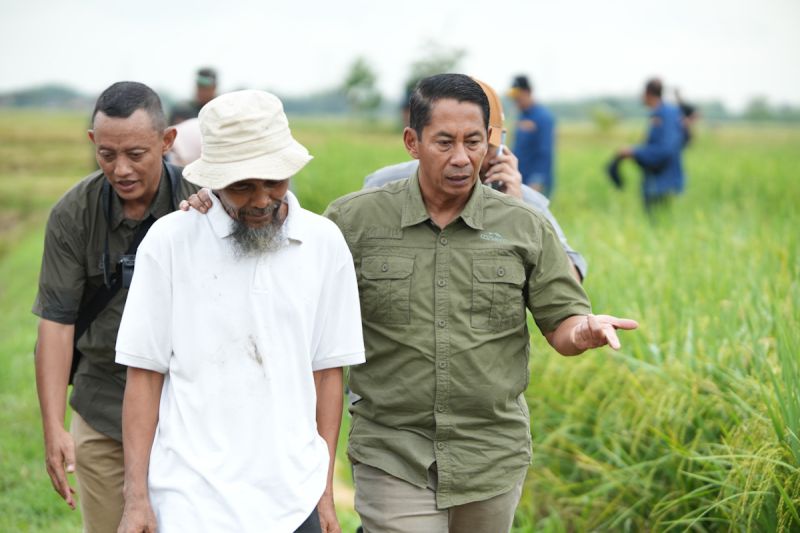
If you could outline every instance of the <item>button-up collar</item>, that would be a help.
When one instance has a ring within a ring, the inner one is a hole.
[[[147,210],[145,215],[142,220],[146,219],[150,216],[157,219],[173,211],[170,179],[165,167],[162,164],[162,172],[156,194]],[[111,231],[116,231],[122,222],[127,220],[124,214],[124,207],[121,199],[112,188],[110,197],[111,207],[111,219],[109,222],[109,227]],[[136,220],[129,223],[133,225],[138,225],[140,221]]]
[[[402,211],[401,228],[406,228],[428,220],[430,216],[424,202],[419,182],[419,171],[409,178],[406,200]],[[479,230],[483,229],[483,209],[484,203],[480,180],[476,180],[468,200],[459,216],[471,228]]]

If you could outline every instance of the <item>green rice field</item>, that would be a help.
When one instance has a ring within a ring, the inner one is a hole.
[[[575,358],[560,357],[534,329],[530,362],[531,382],[527,395],[532,421],[533,457],[515,522],[514,532],[695,532],[800,531],[800,129],[760,125],[700,125],[693,145],[686,151],[687,192],[652,219],[641,210],[637,169],[625,166],[626,189],[612,189],[602,170],[615,148],[638,141],[646,124],[623,125],[603,135],[589,125],[563,124],[558,132],[557,185],[552,208],[573,246],[588,258],[589,272],[585,285],[596,311],[638,319],[640,330],[622,333],[622,350],[599,349]],[[80,513],[70,511],[52,489],[45,471],[32,354],[37,319],[30,312],[36,289],[44,224],[49,208],[64,191],[92,169],[93,153],[85,132],[88,117],[77,113],[0,110],[0,323],[0,532],[80,532]],[[290,117],[295,135],[316,157],[293,181],[302,205],[318,213],[334,198],[359,188],[364,176],[380,166],[407,159],[397,126]],[[350,469],[345,454],[346,416],[337,469],[337,504],[344,532],[352,532],[359,522],[353,510]]]

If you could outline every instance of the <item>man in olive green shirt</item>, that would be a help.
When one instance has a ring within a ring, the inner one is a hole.
[[[95,145],[100,170],[83,179],[66,193],[53,208],[47,225],[39,286],[33,312],[40,317],[36,355],[36,378],[43,423],[47,470],[56,491],[74,509],[75,503],[66,473],[76,471],[85,531],[116,531],[123,508],[122,491],[123,474],[121,434],[121,414],[126,368],[114,362],[116,337],[127,293],[124,283],[77,341],[77,347],[83,355],[75,373],[70,403],[73,410],[71,432],[65,430],[65,401],[71,365],[76,322],[95,293],[107,283],[111,284],[121,258],[146,220],[158,218],[174,210],[176,201],[196,191],[197,187],[180,178],[180,168],[166,166],[162,159],[175,139],[175,128],[168,128],[158,95],[147,86],[134,82],[119,82],[106,89],[98,99],[89,136]]]
[[[590,313],[589,301],[570,271],[570,263],[548,221],[524,203],[480,184],[478,173],[487,150],[489,104],[481,87],[467,76],[448,74],[422,79],[411,97],[411,125],[403,132],[407,151],[420,162],[418,171],[412,178],[349,195],[332,203],[325,214],[339,225],[353,254],[359,285],[367,363],[350,370],[350,389],[361,398],[350,407],[353,416],[349,447],[356,484],[356,506],[367,533],[394,531],[508,532],[530,460],[530,421],[523,393],[528,384],[529,335],[526,319],[526,306],[550,344],[565,356],[607,344],[619,348],[615,328],[634,329],[635,321]]]

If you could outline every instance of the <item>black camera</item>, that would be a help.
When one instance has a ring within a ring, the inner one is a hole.
[[[121,281],[122,288],[129,289],[133,276],[136,254],[125,254],[120,257],[116,271],[112,274],[109,264],[108,255],[103,254],[100,266],[104,279],[104,283],[106,287],[111,288],[114,283]]]
[[[122,279],[122,287],[126,289],[130,287],[132,281],[135,263],[136,255],[122,255],[120,262],[120,268]]]

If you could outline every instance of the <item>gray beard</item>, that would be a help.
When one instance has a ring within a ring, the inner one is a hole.
[[[270,222],[261,227],[255,228],[250,227],[236,218],[232,218],[232,231],[230,236],[233,240],[234,251],[237,258],[255,257],[280,249],[285,243],[287,239],[284,223],[279,214],[281,202],[276,202],[267,209],[273,213]]]

